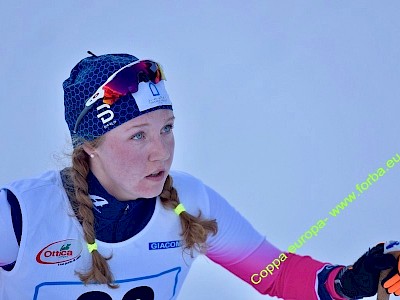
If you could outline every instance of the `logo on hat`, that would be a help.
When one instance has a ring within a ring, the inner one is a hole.
[[[108,104],[102,104],[97,107],[97,111],[101,111],[97,116],[102,122],[104,126],[105,129],[110,126],[115,124],[116,122],[116,120],[113,121],[114,117],[114,113],[111,109],[110,105]]]
[[[149,109],[159,106],[168,105],[172,105],[168,95],[165,89],[164,79],[156,84],[149,82],[140,82],[139,87],[137,92],[132,94],[140,111],[142,112]]]
[[[108,108],[107,109],[106,111],[103,111],[96,116],[99,118],[100,118],[104,125],[105,124],[109,122],[114,118],[114,114],[112,110],[109,108],[111,108],[110,105],[106,104],[102,104],[96,108],[98,112],[104,108]],[[106,118],[103,116],[108,115],[108,117]]]
[[[156,86],[156,85],[151,82],[149,82],[149,88],[153,95],[154,96],[159,96],[160,94]]]

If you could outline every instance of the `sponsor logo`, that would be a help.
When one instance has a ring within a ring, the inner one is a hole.
[[[150,82],[149,84],[149,88],[153,96],[159,96],[160,94],[155,84],[154,84]]]
[[[170,101],[168,95],[161,95],[156,85],[151,82],[150,81],[148,86],[151,93],[153,97],[152,98],[149,94],[147,99],[149,103],[149,104],[157,106],[158,105],[166,105],[170,104],[168,102]]]
[[[41,264],[53,264],[64,265],[68,263],[72,262],[76,260],[80,257],[82,250],[82,246],[79,240],[73,239],[65,239],[67,240],[58,241],[50,244],[45,247],[41,250],[39,252],[36,257],[36,261]]]
[[[102,207],[107,204],[108,204],[108,201],[105,199],[101,197],[96,195],[92,195],[90,194],[89,196],[91,199],[93,203],[96,207]]]
[[[390,241],[389,245],[386,246],[386,249],[389,249],[394,247],[398,245],[400,245],[400,242],[398,241]]]
[[[99,118],[102,122],[104,124],[111,122],[114,118],[114,113],[111,109],[111,106],[108,104],[102,104],[96,108],[99,113],[98,115],[97,113],[97,118]]]
[[[93,195],[89,194],[89,196],[91,199],[93,203],[94,207],[94,209],[100,213],[101,213],[100,209],[98,209],[98,207],[102,207],[109,204],[107,200],[103,198],[96,195]]]
[[[165,89],[164,82],[160,81],[159,83],[155,84],[151,82],[140,82],[139,84],[138,91],[132,94],[140,111],[142,112],[149,109],[159,106],[166,105],[172,105],[168,95]]]
[[[150,242],[149,245],[149,250],[160,250],[164,249],[177,248],[182,246],[182,241],[178,240],[177,240],[173,241],[157,242]]]

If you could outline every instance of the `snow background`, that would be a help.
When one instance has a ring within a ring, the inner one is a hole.
[[[128,53],[162,62],[168,79],[167,88],[174,105],[176,148],[174,168],[186,171],[200,178],[223,195],[273,243],[284,250],[320,219],[326,218],[331,209],[388,160],[400,151],[399,132],[400,18],[400,2],[394,0],[382,2],[368,0],[308,1],[233,0],[215,1],[61,1],[6,1],[0,11],[0,67],[1,113],[0,124],[1,156],[0,185],[19,178],[37,175],[48,169],[64,167],[65,161],[60,158],[68,150],[69,134],[63,118],[63,93],[61,84],[75,64],[90,50],[99,55],[107,53]],[[380,241],[400,238],[395,229],[398,209],[400,164],[391,169],[336,218],[330,218],[325,228],[302,247],[298,253],[333,263],[350,264],[370,247]],[[223,269],[204,258],[199,258],[193,267],[178,299],[273,299],[261,295]]]

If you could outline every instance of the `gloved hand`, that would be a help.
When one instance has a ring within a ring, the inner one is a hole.
[[[370,249],[355,262],[353,266],[346,267],[339,272],[335,279],[335,289],[339,295],[352,299],[358,299],[375,295],[377,292],[380,273],[383,270],[395,267],[397,268],[397,262],[393,255],[383,253],[384,249],[384,243],[381,243]],[[400,275],[398,279],[400,280]]]
[[[400,255],[397,260],[398,260],[396,267],[392,269],[392,270],[385,279],[382,280],[382,284],[383,286],[389,294],[393,293],[397,296],[399,296],[400,294]]]

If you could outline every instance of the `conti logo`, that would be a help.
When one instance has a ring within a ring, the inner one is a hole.
[[[58,241],[50,244],[45,247],[38,253],[36,257],[36,261],[41,264],[56,264],[63,265],[68,263],[74,261],[80,257],[82,250],[82,246],[79,240],[73,239],[65,239],[67,240]]]

